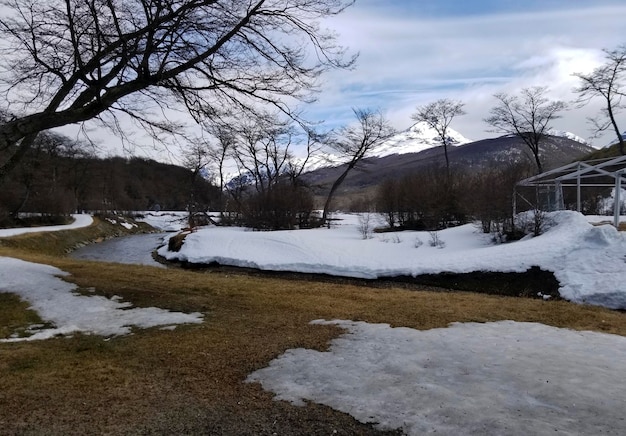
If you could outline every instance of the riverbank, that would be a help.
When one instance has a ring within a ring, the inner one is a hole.
[[[544,324],[553,327],[610,333],[626,336],[626,316],[614,311],[570,303],[453,292],[426,292],[392,287],[381,289],[315,280],[299,281],[219,271],[203,272],[77,260],[56,254],[61,246],[72,246],[72,241],[61,243],[46,252],[39,251],[49,240],[49,235],[21,236],[19,250],[0,245],[0,254],[53,266],[70,274],[62,279],[77,286],[77,292],[107,298],[116,297],[139,308],[156,307],[178,312],[205,314],[203,323],[180,326],[173,330],[132,328],[130,335],[104,337],[91,334],[77,334],[40,341],[0,344],[0,379],[4,380],[0,403],[0,424],[8,434],[276,434],[383,434],[383,430],[329,406],[308,402],[304,407],[277,400],[258,383],[246,383],[248,376],[266,367],[276,358],[299,348],[329,356],[332,339],[345,340],[341,326],[310,322],[319,319],[359,320],[374,326],[383,323],[418,331],[446,330],[451,323],[490,323],[507,320]],[[0,326],[8,328],[34,323],[28,306],[10,294],[1,294]],[[606,394],[597,397],[596,416],[618,430],[620,423],[611,421],[616,409],[605,404]],[[536,342],[535,359],[522,370],[525,375],[543,374],[542,342]],[[437,367],[462,378],[465,368],[452,356],[442,361]],[[518,416],[507,417],[507,424],[521,429],[525,420],[536,421],[534,405]],[[596,373],[590,359],[570,358],[587,377]],[[495,327],[495,336],[484,344],[509,343],[505,331]],[[471,386],[456,385],[454,395],[478,396]],[[385,343],[391,346],[397,342],[382,337],[366,346],[373,350]],[[347,375],[340,382],[348,388],[352,379],[362,385],[363,378]],[[368,367],[383,378],[393,374],[383,367]],[[402,423],[390,424],[394,434],[402,434]],[[554,419],[553,428],[566,430],[568,425]],[[589,353],[601,353],[592,341],[587,347]],[[485,408],[480,417],[497,420],[503,416],[490,416]],[[434,428],[443,431],[447,424],[435,421]],[[418,378],[397,379],[403,386]],[[508,391],[524,401],[523,391]],[[500,398],[500,392],[488,390],[489,397]],[[399,347],[404,356],[414,355],[411,350]],[[91,227],[76,231],[84,238]],[[548,330],[543,336],[550,339],[557,331]],[[575,420],[576,410],[562,415]],[[608,382],[619,388],[619,377]],[[372,363],[354,355],[351,360]],[[403,394],[411,404],[416,404],[408,394]],[[568,387],[555,384],[557,392]],[[306,382],[314,387],[319,379]],[[412,410],[412,416],[426,409]],[[385,399],[373,399],[382,405]]]

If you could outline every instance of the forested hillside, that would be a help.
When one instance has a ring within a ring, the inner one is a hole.
[[[23,162],[3,184],[0,194],[0,217],[5,219],[23,212],[40,212],[54,214],[64,214],[82,210],[96,211],[164,209],[173,210],[185,210],[191,198],[198,205],[208,207],[219,198],[218,189],[201,177],[193,178],[193,172],[183,167],[161,163],[149,159],[115,157],[103,159],[94,157],[63,136],[47,133],[42,138],[38,147],[30,152]]]

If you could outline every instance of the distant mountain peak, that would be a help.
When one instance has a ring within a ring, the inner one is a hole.
[[[387,156],[421,152],[428,149],[440,146],[441,144],[438,133],[424,122],[418,122],[407,129],[394,135],[366,156],[379,158]],[[311,158],[306,167],[306,171],[313,171],[320,168],[337,166],[343,163],[340,158],[331,152],[321,153]],[[448,136],[452,145],[457,146],[463,145],[472,141],[453,129],[448,128]]]
[[[418,122],[410,127],[406,130],[398,133],[385,142],[382,146],[378,147],[370,156],[375,157],[382,157],[395,154],[417,153],[433,147],[441,146],[441,143],[437,131],[429,126],[424,122]],[[452,145],[456,146],[461,145],[472,142],[472,141],[453,129],[448,128],[448,136]]]
[[[581,143],[581,144],[590,145],[588,141],[581,137],[571,132],[558,130],[554,129],[551,129],[546,132],[550,135],[560,137],[564,137],[571,140]]]

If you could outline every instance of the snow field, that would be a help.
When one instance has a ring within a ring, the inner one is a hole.
[[[365,240],[359,235],[357,215],[340,215],[340,224],[330,229],[323,228],[307,230],[264,232],[253,232],[243,228],[213,227],[202,228],[188,235],[179,252],[168,252],[166,245],[159,250],[159,254],[168,259],[203,264],[217,262],[221,264],[270,270],[328,274],[370,279],[395,276],[483,271],[504,272],[523,272],[534,266],[553,272],[560,284],[560,294],[570,301],[595,304],[617,309],[626,307],[626,236],[609,225],[592,226],[583,215],[569,210],[547,214],[552,225],[541,236],[505,244],[492,244],[489,236],[479,232],[473,224],[438,231],[438,237],[446,243],[444,248],[429,246],[429,232],[404,232],[381,234]],[[418,249],[416,240],[423,242]]]
[[[408,328],[392,328],[388,325],[337,320],[321,321],[317,324],[334,324],[346,329],[346,333],[334,340],[328,352],[303,349],[292,349],[270,362],[269,366],[250,374],[246,381],[261,383],[264,389],[274,392],[277,400],[284,400],[302,406],[307,401],[323,404],[349,414],[364,423],[374,423],[380,429],[402,429],[406,434],[482,435],[575,434],[579,435],[622,434],[626,433],[626,383],[622,375],[626,369],[626,338],[620,336],[555,328],[539,324],[508,321],[482,324],[474,323],[455,323],[447,328],[420,331]]]

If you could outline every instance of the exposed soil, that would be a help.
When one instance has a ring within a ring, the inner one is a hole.
[[[395,276],[376,279],[363,279],[320,274],[278,271],[262,270],[251,268],[222,265],[216,262],[205,264],[186,262],[170,262],[159,256],[155,252],[153,257],[158,261],[169,266],[176,265],[184,269],[206,272],[214,272],[238,274],[253,276],[280,278],[292,280],[313,281],[380,288],[386,288],[390,287],[440,292],[459,291],[475,292],[484,294],[543,299],[561,299],[559,292],[559,284],[552,272],[543,270],[538,267],[533,267],[522,273],[486,272],[426,274],[415,276]]]

